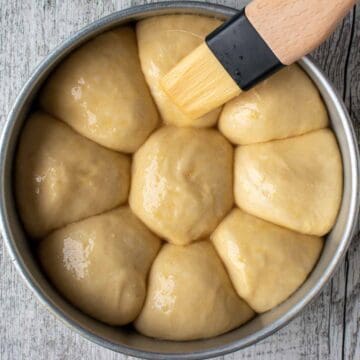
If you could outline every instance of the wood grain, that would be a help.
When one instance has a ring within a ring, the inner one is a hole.
[[[241,351],[219,358],[223,360],[240,359],[282,360],[343,359],[360,359],[360,236],[359,231],[353,241],[346,258],[339,268],[331,282],[314,302],[308,306],[304,312],[287,326],[272,336],[257,344]],[[142,0],[105,1],[73,0],[22,0],[12,1],[0,0],[0,123],[2,127],[11,105],[24,82],[38,62],[61,41],[88,23],[119,9],[146,2]],[[129,358],[109,351],[89,342],[68,329],[42,306],[25,286],[10,260],[2,244],[0,252],[0,360],[11,360],[33,359],[40,360],[116,360],[124,360]],[[345,19],[326,43],[313,54],[345,100],[360,139],[360,5]],[[246,1],[240,0],[223,0],[215,2],[234,7],[241,8]]]
[[[252,24],[281,62],[286,65],[290,65],[319,46],[332,33],[336,26],[345,16],[355,4],[355,0],[271,0],[253,0],[246,8],[246,15]]]

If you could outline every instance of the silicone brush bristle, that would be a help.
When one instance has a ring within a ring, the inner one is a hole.
[[[191,118],[195,119],[222,105],[234,97],[240,94],[241,90],[219,62],[205,43],[204,43],[197,48],[182,60],[166,75],[161,79],[161,84],[165,92],[180,109]]]

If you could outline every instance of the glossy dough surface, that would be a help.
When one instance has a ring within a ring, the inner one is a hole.
[[[327,233],[334,224],[340,204],[342,195],[342,166],[341,157],[335,137],[329,129],[323,129],[297,137],[260,144],[256,144],[237,147],[235,154],[235,178],[234,183],[235,201],[239,207],[249,213],[274,223],[302,233],[321,236]]]
[[[160,85],[161,78],[169,71],[184,57],[201,44],[205,37],[208,34],[221,24],[222,21],[212,18],[194,15],[164,15],[143,20],[138,22],[136,27],[141,65],[145,76],[162,118],[165,123],[180,126],[204,127],[214,125],[218,118],[221,109],[217,109],[196,120],[191,119],[180,111],[177,107],[169,98],[162,89]]]
[[[77,308],[97,320],[116,326],[132,323],[140,333],[155,338],[178,341],[204,339],[222,334],[245,323],[259,313],[272,309],[293,294],[307,278],[319,258],[324,242],[322,238],[334,225],[342,196],[342,161],[335,137],[329,128],[326,108],[315,85],[297,64],[287,67],[259,85],[199,119],[193,120],[180,111],[161,88],[160,81],[178,62],[201,44],[206,36],[221,24],[220,20],[197,15],[179,14],[153,17],[103,33],[72,52],[50,75],[39,94],[39,106],[48,113],[38,111],[29,116],[20,136],[14,174],[17,205],[27,234],[36,239],[33,243],[44,272],[60,293]],[[191,100],[194,88],[185,94]]]
[[[133,321],[140,311],[144,301],[146,292],[146,277],[151,264],[160,247],[160,240],[147,229],[132,213],[128,207],[123,207],[67,226],[54,232],[40,243],[38,250],[38,254],[42,265],[50,279],[63,295],[80,309],[95,318],[112,325],[122,325]]]
[[[303,134],[314,130],[326,127],[328,123],[328,114],[317,89],[310,79],[298,65],[290,65],[253,88],[227,103],[224,107],[219,120],[219,129],[229,140],[236,144],[249,144],[290,137]]]
[[[135,32],[129,27],[121,27],[103,34],[90,41],[68,56],[59,66],[51,76],[42,91],[40,97],[41,106],[49,113],[67,123],[82,135],[106,147],[119,151],[130,153],[136,151],[155,127],[158,121],[158,115],[140,67],[138,56]]]
[[[225,215],[231,209],[233,202],[233,149],[224,137],[215,130],[208,129],[179,128],[168,126],[162,128],[152,135],[134,156],[132,171],[132,183],[129,201],[131,207],[137,216],[152,230],[172,243],[180,245],[187,244],[210,234]]]
[[[143,309],[135,322],[136,329],[146,335],[163,339],[176,340],[189,340],[206,338],[224,333],[242,324],[252,318],[254,313],[248,305],[237,296],[226,272],[210,241],[202,241],[184,247],[167,244],[163,246],[150,271],[147,296]]]
[[[273,224],[245,213],[238,209],[234,209],[221,223],[212,235],[212,241],[227,270],[239,296],[246,300],[249,305],[257,312],[263,312],[272,308],[288,298],[304,281],[314,266],[320,254],[323,244],[322,238],[301,234]]]
[[[17,204],[24,224],[27,231],[32,237],[44,237],[49,231],[75,221],[106,211],[123,203],[127,200],[130,180],[130,160],[127,156],[104,148],[79,135],[63,123],[43,113],[37,112],[29,117],[21,134],[15,167],[15,180]]]

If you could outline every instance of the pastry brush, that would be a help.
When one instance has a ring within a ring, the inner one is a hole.
[[[204,42],[175,66],[171,71],[162,78],[161,83],[164,90],[177,106],[190,117],[195,119],[205,114],[240,94],[286,65],[290,65],[317,47],[332,33],[337,23],[349,12],[357,0],[254,0],[241,11],[207,36]]]

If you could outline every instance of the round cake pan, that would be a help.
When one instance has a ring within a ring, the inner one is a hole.
[[[258,316],[244,326],[220,336],[205,340],[182,342],[161,341],[140,335],[129,327],[122,328],[110,327],[83,314],[62,298],[46,279],[40,269],[22,229],[16,209],[13,195],[12,172],[17,143],[22,126],[40,87],[51,71],[73,50],[95,36],[114,27],[152,16],[179,13],[200,14],[225,19],[235,14],[237,10],[222,6],[204,3],[171,1],[166,3],[158,3],[135,7],[114,13],[91,24],[78,32],[58,47],[38,66],[21,91],[10,112],[2,134],[0,161],[1,172],[0,185],[0,205],[2,233],[13,262],[25,281],[40,301],[68,326],[90,340],[104,347],[133,356],[156,359],[196,359],[214,357],[238,350],[256,342],[273,333],[291,320],[315,297],[329,280],[346,252],[353,234],[358,213],[359,201],[359,184],[358,149],[350,119],[343,102],[325,76],[309,58],[302,59],[299,63],[316,84],[328,109],[332,128],[335,133],[341,151],[344,171],[343,199],[335,226],[326,239],[324,250],[315,268],[307,280],[290,298],[274,309]]]

